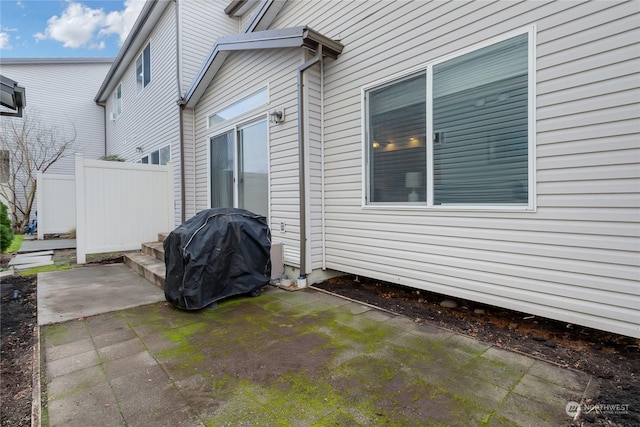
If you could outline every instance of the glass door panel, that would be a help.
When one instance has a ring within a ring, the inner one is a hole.
[[[238,207],[266,216],[268,215],[268,199],[267,126],[266,121],[262,121],[240,128],[238,133]]]
[[[225,133],[211,138],[210,143],[211,192],[211,207],[234,207],[234,196],[233,192],[234,174],[234,150],[233,131],[229,131]]]

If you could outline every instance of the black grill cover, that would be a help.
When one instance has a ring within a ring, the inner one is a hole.
[[[234,295],[254,292],[270,282],[271,270],[270,253],[271,235],[265,218],[243,209],[225,208],[216,208],[200,212],[171,232],[164,242],[166,276],[164,289],[166,300],[178,308],[189,310],[200,309],[218,300]]]

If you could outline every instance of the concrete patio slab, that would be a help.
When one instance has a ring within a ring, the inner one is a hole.
[[[48,401],[45,417],[50,425],[207,426],[229,425],[292,426],[382,426],[431,425],[544,426],[567,425],[571,420],[564,410],[568,401],[578,401],[595,383],[589,375],[542,362],[426,324],[419,324],[386,312],[313,289],[293,293],[270,286],[257,298],[242,296],[219,301],[218,306],[189,313],[176,309],[164,301],[125,309],[124,302],[144,304],[142,297],[118,299],[119,294],[135,295],[134,286],[140,286],[143,294],[158,289],[130,279],[116,266],[82,268],[39,276],[39,296],[42,287],[56,289],[58,302],[47,308],[46,297],[41,309],[51,313],[44,317],[54,321],[59,311],[76,320],[41,327],[44,374]],[[87,304],[87,299],[99,299],[110,312],[91,316],[75,311]],[[114,294],[102,293],[104,288],[119,288]]]
[[[61,271],[38,273],[38,325],[45,325],[122,309],[165,300],[162,291],[122,264],[112,264],[99,266],[83,267]]]

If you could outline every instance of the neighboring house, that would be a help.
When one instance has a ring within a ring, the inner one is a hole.
[[[288,271],[311,283],[330,271],[351,273],[640,338],[640,238],[639,13],[638,2],[414,2],[404,1],[248,2],[236,1],[208,6],[192,2],[147,2],[149,16],[129,38],[96,99],[117,115],[107,126],[107,145],[131,161],[142,161],[170,143],[170,159],[176,162],[176,188],[182,219],[215,205],[244,207],[267,215],[274,242],[283,242]],[[206,41],[208,52],[189,50],[196,40]],[[150,58],[150,83],[146,79],[146,57]],[[125,125],[125,114],[135,115],[135,122]],[[121,111],[117,105],[119,84],[122,88]],[[198,72],[191,59],[202,61]]]
[[[1,117],[3,127],[12,121],[19,122],[29,120],[46,128],[59,130],[60,140],[72,138],[74,131],[76,136],[74,144],[47,172],[54,174],[74,174],[74,153],[82,153],[86,158],[97,159],[105,154],[105,134],[104,130],[105,110],[91,101],[114,58],[0,58],[1,74],[17,82],[25,89],[28,101],[23,113],[23,117]],[[0,152],[0,161],[10,160]],[[32,216],[38,208],[34,206]]]

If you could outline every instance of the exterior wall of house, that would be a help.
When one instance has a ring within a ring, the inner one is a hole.
[[[225,0],[210,1],[206,0],[188,0],[178,2],[180,17],[180,45],[182,94],[188,88],[205,60],[207,55],[218,38],[227,35],[237,34],[239,30],[238,18],[231,18],[223,12],[229,2]]]
[[[307,263],[313,269],[323,269],[323,185],[322,108],[322,94],[321,65],[317,64],[305,71],[304,78],[305,96],[306,132],[305,139],[308,143],[308,162],[305,168],[308,174],[308,190],[307,194],[308,200],[308,258]]]
[[[86,158],[96,159],[105,154],[105,143],[104,126],[105,118],[104,109],[93,102],[92,98],[97,91],[111,64],[112,58],[98,59],[84,58],[42,59],[38,58],[20,59],[3,58],[1,62],[1,71],[3,75],[15,81],[25,88],[27,105],[24,110],[24,115],[30,117],[35,116],[37,121],[50,128],[57,128],[70,138],[75,127],[76,139],[73,148],[49,169],[48,173],[72,174],[74,169],[74,152],[82,153]],[[3,117],[2,120],[24,120],[24,118],[13,118]]]
[[[326,264],[329,268],[633,336],[640,336],[639,234],[640,202],[638,103],[638,4],[634,2],[364,2],[288,2],[270,28],[304,25],[342,42],[346,48],[337,61],[327,61],[324,70],[324,173],[326,224]],[[535,210],[514,211],[377,207],[364,205],[363,193],[362,87],[509,32],[536,25],[535,124]],[[282,155],[282,150],[295,150],[295,132],[285,135],[272,131],[272,225],[279,223],[287,207],[295,217],[295,173],[283,172],[282,163],[295,171],[295,156]],[[236,85],[231,93],[241,94],[244,87]],[[233,69],[245,68],[251,57]],[[283,173],[288,185],[279,186]],[[280,78],[294,80],[290,72]]]
[[[129,162],[135,162],[170,144],[170,159],[174,166],[175,185],[174,192],[176,201],[180,201],[180,159],[179,108],[176,103],[178,99],[175,14],[175,3],[167,8],[141,49],[129,64],[120,81],[122,92],[122,113],[114,120],[107,120],[106,128],[107,136],[107,153],[118,155]],[[141,91],[137,90],[136,69],[136,59],[145,47],[150,43],[151,80]],[[113,110],[113,92],[107,100],[106,107],[108,118]],[[180,203],[177,202],[174,216],[178,222],[180,218]]]

